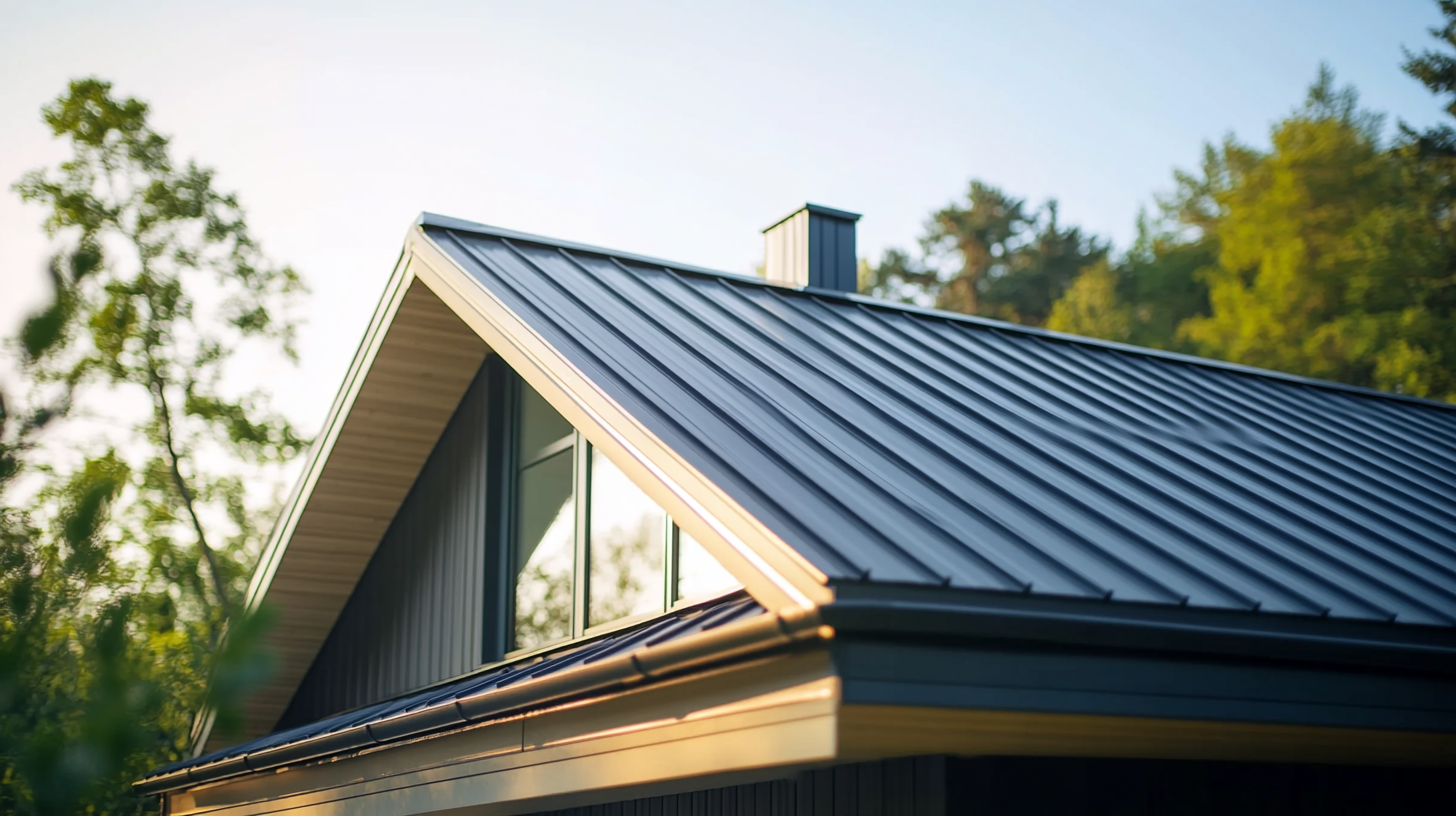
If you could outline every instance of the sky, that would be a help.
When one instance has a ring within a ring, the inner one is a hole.
[[[859,212],[859,254],[875,259],[888,246],[912,246],[929,212],[957,198],[976,177],[1036,202],[1058,198],[1063,219],[1127,246],[1138,211],[1169,186],[1173,168],[1195,166],[1203,143],[1229,134],[1262,145],[1272,124],[1298,104],[1322,61],[1359,89],[1365,105],[1419,126],[1438,121],[1439,104],[1399,69],[1403,47],[1424,48],[1440,15],[1431,0],[1225,0],[1217,4],[1139,0],[922,3],[474,2],[100,2],[0,0],[0,183],[65,157],[38,117],[71,78],[94,75],[151,104],[153,127],[172,136],[175,155],[217,168],[220,187],[238,191],[268,255],[298,268],[312,285],[298,368],[271,367],[238,374],[264,379],[279,408],[308,430],[320,426],[412,223],[422,210],[729,271],[747,273],[762,259],[761,230],[806,201]],[[43,213],[0,191],[0,331],[8,336],[45,296]]]

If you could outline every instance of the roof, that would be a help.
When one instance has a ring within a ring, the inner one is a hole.
[[[424,690],[340,714],[156,769],[137,784],[144,792],[166,790],[401,741],[539,708],[548,703],[633,685],[750,648],[762,649],[788,642],[794,635],[793,625],[771,614],[739,592],[583,643],[573,643],[553,651],[491,667]]]
[[[418,692],[160,769],[139,784],[143,790],[167,790],[515,716],[554,701],[604,693],[808,636],[1016,639],[1449,671],[1456,646],[1456,412],[1444,404],[826,291],[769,285],[760,280],[428,215],[410,233],[394,275],[250,588],[249,603],[275,601],[283,618],[270,636],[283,668],[248,705],[248,733],[260,734],[275,723],[485,353],[499,354],[741,580],[750,594],[537,657],[492,667]]]
[[[889,584],[1449,626],[1456,622],[1456,411],[1442,404],[823,291],[786,289],[739,277],[426,215],[421,228],[439,249],[616,403],[836,584]]]

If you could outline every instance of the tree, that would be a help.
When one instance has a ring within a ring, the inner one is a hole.
[[[973,179],[963,203],[953,203],[932,214],[920,242],[921,255],[917,258],[899,249],[887,250],[878,264],[867,266],[861,277],[861,288],[880,296],[908,302],[922,303],[968,314],[984,315],[1039,326],[1049,317],[1052,305],[1083,269],[1106,256],[1106,244],[1074,227],[1064,229],[1059,221],[1057,202],[1051,201],[1029,213],[1024,200],[1011,197],[999,189]]]
[[[1204,354],[1258,366],[1423,396],[1456,399],[1456,342],[1450,309],[1433,297],[1444,287],[1443,266],[1450,256],[1425,204],[1421,175],[1401,154],[1380,145],[1380,117],[1360,109],[1353,88],[1336,89],[1331,71],[1322,69],[1303,107],[1274,128],[1267,154],[1229,140],[1206,164],[1202,178],[1181,183],[1178,210],[1206,236],[1218,240],[1218,263],[1202,271],[1209,288],[1210,313],[1185,320],[1178,331]]]
[[[212,170],[171,160],[168,139],[149,128],[145,102],[112,96],[110,83],[84,78],[42,110],[45,123],[72,146],[73,157],[54,168],[27,173],[15,186],[23,200],[47,208],[46,230],[59,247],[49,266],[54,298],[24,324],[16,344],[21,370],[31,384],[27,411],[0,415],[0,546],[0,773],[6,779],[0,809],[16,813],[129,812],[141,807],[126,784],[146,769],[183,755],[193,714],[211,703],[224,727],[236,719],[237,694],[267,670],[256,637],[266,618],[243,614],[241,592],[272,509],[270,498],[248,490],[245,477],[269,473],[300,454],[307,443],[284,418],[268,413],[262,391],[229,394],[225,374],[235,350],[256,342],[294,358],[291,307],[305,289],[294,270],[268,263],[249,231],[236,195],[217,191]],[[129,402],[142,407],[134,418],[119,412]]]
[[[1119,297],[1119,273],[1105,260],[1090,268],[1078,278],[1063,296],[1055,303],[1047,324],[1048,328],[1057,331],[1120,342],[1131,342],[1133,333],[1132,311]]]
[[[1403,70],[1424,85],[1434,94],[1450,97],[1444,111],[1456,118],[1456,56],[1427,49],[1416,55],[1406,49]],[[1422,158],[1442,160],[1456,159],[1456,131],[1447,123],[1419,132],[1402,124],[1403,133]],[[1456,0],[1437,0],[1446,23],[1443,27],[1429,29],[1431,36],[1449,48],[1456,49]]]
[[[1079,227],[1062,228],[1059,221],[1057,201],[1052,200],[1046,204],[1035,219],[1027,223],[1028,238],[1024,244],[1010,248],[1003,269],[996,270],[985,281],[980,313],[1010,321],[1035,326],[1044,326],[1051,313],[1053,305],[1084,270],[1106,260],[1108,245],[1100,239],[1085,235]]]
[[[1087,269],[1054,305],[1046,325],[1050,329],[1155,348],[1188,352],[1194,350],[1192,344],[1180,335],[1178,329],[1185,320],[1208,313],[1207,286],[1202,279],[1203,271],[1217,262],[1217,240],[1198,231],[1190,232],[1164,218],[1154,222],[1140,215],[1137,241],[1119,262],[1104,261]]]
[[[159,638],[154,644],[163,660],[150,668],[142,652],[128,647],[128,625],[147,612],[135,594],[104,591],[123,580],[118,565],[109,557],[104,531],[111,509],[126,480],[125,469],[114,456],[102,456],[47,492],[59,508],[51,531],[39,529],[32,514],[8,504],[0,506],[0,700],[0,765],[5,777],[0,789],[0,809],[7,813],[69,814],[79,811],[83,802],[107,810],[128,811],[123,794],[130,779],[146,770],[146,749],[160,727],[186,728],[186,714],[167,710],[164,675],[181,644]],[[52,418],[45,413],[15,418],[0,407],[0,496],[25,472],[24,461],[42,427]]]
[[[1408,192],[1440,236],[1442,261],[1433,277],[1422,284],[1421,298],[1427,312],[1447,318],[1456,314],[1456,132],[1447,122],[1420,133],[1401,122],[1401,136],[1394,150],[1402,160],[1408,183]],[[1427,50],[1418,55],[1408,52],[1402,68],[1445,102],[1444,111],[1456,117],[1456,56],[1449,52],[1456,49],[1456,0],[1440,0],[1439,6],[1447,23],[1428,32],[1448,51],[1444,53]],[[1442,357],[1448,366],[1456,366],[1456,350],[1447,345]]]
[[[1174,193],[1160,200],[1162,216],[1156,224],[1141,221],[1139,242],[1122,263],[1077,282],[1052,311],[1051,328],[1196,353],[1267,368],[1437,399],[1456,400],[1456,163],[1452,131],[1445,125],[1418,134],[1405,125],[1396,144],[1382,144],[1380,116],[1360,108],[1355,90],[1336,86],[1332,72],[1322,68],[1303,106],[1272,129],[1270,147],[1264,151],[1228,138],[1219,146],[1207,145],[1199,173],[1176,172]],[[1406,69],[1438,93],[1456,93],[1456,59],[1428,52],[1408,57]],[[1456,22],[1432,33],[1448,44],[1456,43]],[[1456,21],[1456,3],[1441,4],[1449,20]]]
[[[973,180],[967,193],[966,206],[954,203],[933,214],[920,244],[928,256],[958,255],[959,265],[947,278],[937,281],[936,306],[968,314],[981,314],[981,295],[993,279],[1007,275],[1010,255],[1030,224],[1023,200],[1011,198],[998,189]]]

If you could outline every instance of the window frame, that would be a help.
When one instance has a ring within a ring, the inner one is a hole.
[[[657,609],[589,626],[591,558],[592,445],[578,429],[530,453],[520,450],[520,407],[528,384],[493,354],[492,395],[499,399],[491,404],[491,439],[495,462],[491,470],[497,481],[487,508],[495,520],[488,528],[497,557],[488,560],[499,579],[495,581],[496,603],[486,603],[486,616],[496,616],[496,626],[488,618],[484,630],[486,662],[520,657],[549,650],[571,641],[620,629],[714,597],[677,598],[682,532],[670,514],[663,510],[664,524],[661,539],[663,554],[662,582]],[[573,461],[572,492],[574,525],[572,535],[573,563],[570,635],[520,649],[514,646],[518,565],[515,556],[519,517],[518,486],[523,470],[569,450]],[[740,590],[741,585],[723,589],[723,595]]]

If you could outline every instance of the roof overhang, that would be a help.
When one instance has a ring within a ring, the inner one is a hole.
[[[273,812],[368,813],[386,816],[444,812],[527,813],[786,777],[800,770],[836,763],[928,754],[1111,757],[1440,766],[1456,765],[1455,713],[1441,700],[1445,686],[1408,677],[1323,680],[1317,671],[1253,665],[1232,676],[1189,658],[1161,659],[1063,649],[1031,652],[981,644],[865,640],[810,626],[797,638],[749,639],[772,648],[756,649],[682,673],[529,707],[451,730],[192,783],[163,785],[167,813],[248,816]],[[744,632],[769,629],[773,616],[764,616],[697,637],[739,640]],[[1434,703],[1445,708],[1424,720],[1410,706]]]
[[[322,645],[429,454],[486,355],[488,347],[410,271],[405,257],[392,277],[295,488],[267,542],[245,598],[249,611],[266,602],[278,616],[265,638],[279,660],[275,676],[246,704],[244,730],[250,736],[268,732],[283,712]]]
[[[459,268],[418,225],[409,230],[403,252],[298,482],[265,546],[245,599],[249,610],[269,603],[278,618],[266,637],[279,662],[273,678],[246,703],[243,739],[269,733],[291,700],[473,377],[489,353],[496,353],[719,560],[762,606],[770,610],[809,609],[832,598],[825,576],[643,426],[470,275]],[[203,730],[194,748],[197,753],[221,746]]]

